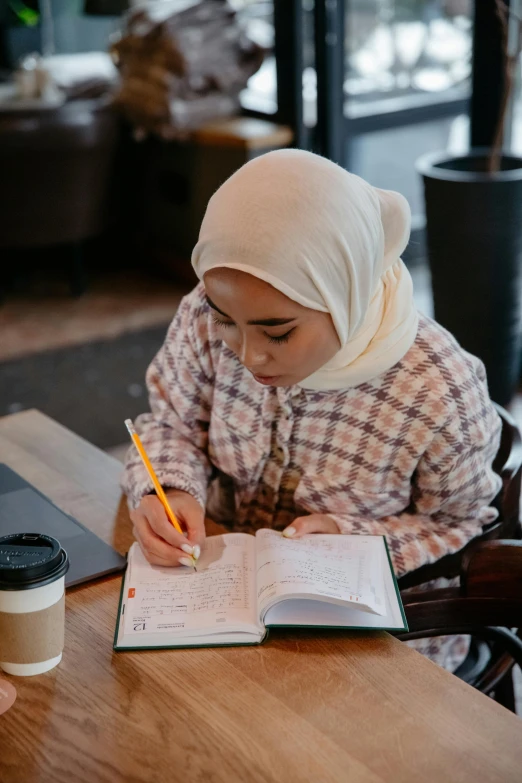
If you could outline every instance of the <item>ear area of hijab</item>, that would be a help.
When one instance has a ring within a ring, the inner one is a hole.
[[[381,218],[384,235],[384,271],[393,265],[402,254],[406,248],[409,240],[411,228],[411,211],[407,200],[400,193],[375,188],[379,201]]]

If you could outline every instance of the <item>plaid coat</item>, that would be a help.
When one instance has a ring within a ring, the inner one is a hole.
[[[502,483],[491,468],[498,447],[501,423],[488,395],[483,364],[462,350],[450,334],[432,320],[421,316],[415,344],[397,365],[373,381],[339,391],[313,392],[296,387],[278,388],[260,386],[221,340],[205,298],[201,283],[183,300],[162,347],[146,373],[151,412],[141,415],[135,424],[163,486],[187,491],[207,506],[209,486],[217,487],[218,505],[209,515],[239,531],[252,532],[264,526],[283,530],[296,516],[312,513],[329,513],[343,533],[386,534],[397,576],[458,550],[480,532],[483,524],[494,519],[497,512],[488,506]],[[132,508],[153,488],[133,448],[128,454],[122,484]],[[447,666],[451,646],[465,654],[461,636],[450,645],[438,639],[414,645]]]

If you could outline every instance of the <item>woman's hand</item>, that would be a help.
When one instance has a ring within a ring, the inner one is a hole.
[[[283,532],[283,536],[290,538],[298,538],[310,533],[337,534],[341,533],[338,526],[331,516],[324,514],[312,514],[307,516],[303,516],[295,519]]]
[[[133,532],[147,560],[153,565],[166,566],[193,565],[193,557],[197,560],[200,553],[200,546],[205,537],[205,523],[204,510],[194,497],[183,491],[172,490],[165,492],[171,508],[181,525],[187,532],[187,537],[178,533],[169,520],[161,503],[155,495],[144,496],[139,505],[130,515],[133,525]]]

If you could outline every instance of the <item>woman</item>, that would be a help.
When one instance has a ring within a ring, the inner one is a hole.
[[[501,483],[490,467],[499,443],[500,421],[489,399],[482,363],[462,350],[445,330],[415,310],[410,276],[400,257],[409,239],[410,215],[406,200],[400,194],[378,190],[323,158],[299,150],[272,152],[245,165],[218,189],[209,204],[191,262],[201,282],[183,301],[164,344],[147,373],[151,412],[138,418],[137,427],[174,510],[187,529],[187,539],[178,535],[169,522],[138,459],[130,451],[123,482],[131,504],[135,535],[150,562],[160,565],[190,564],[188,557],[203,540],[205,512],[237,531],[273,527],[295,537],[310,533],[386,534],[398,576],[459,549],[497,515],[489,506]]]

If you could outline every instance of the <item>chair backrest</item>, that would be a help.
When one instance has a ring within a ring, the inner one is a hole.
[[[462,595],[472,598],[482,597],[493,598],[499,598],[506,601],[512,599],[522,602],[522,541],[506,540],[500,540],[480,542],[469,548],[462,558],[460,581],[460,591]],[[518,624],[522,624],[522,613],[518,618]]]
[[[502,480],[502,486],[497,496],[491,504],[499,511],[498,519],[483,528],[483,532],[458,552],[445,556],[436,562],[422,567],[399,578],[399,588],[403,590],[443,577],[450,579],[459,576],[462,560],[468,549],[478,542],[501,538],[510,539],[522,539],[520,520],[521,483],[522,473],[522,438],[520,430],[513,417],[505,409],[495,405],[501,419],[502,425],[500,446],[492,467]]]

